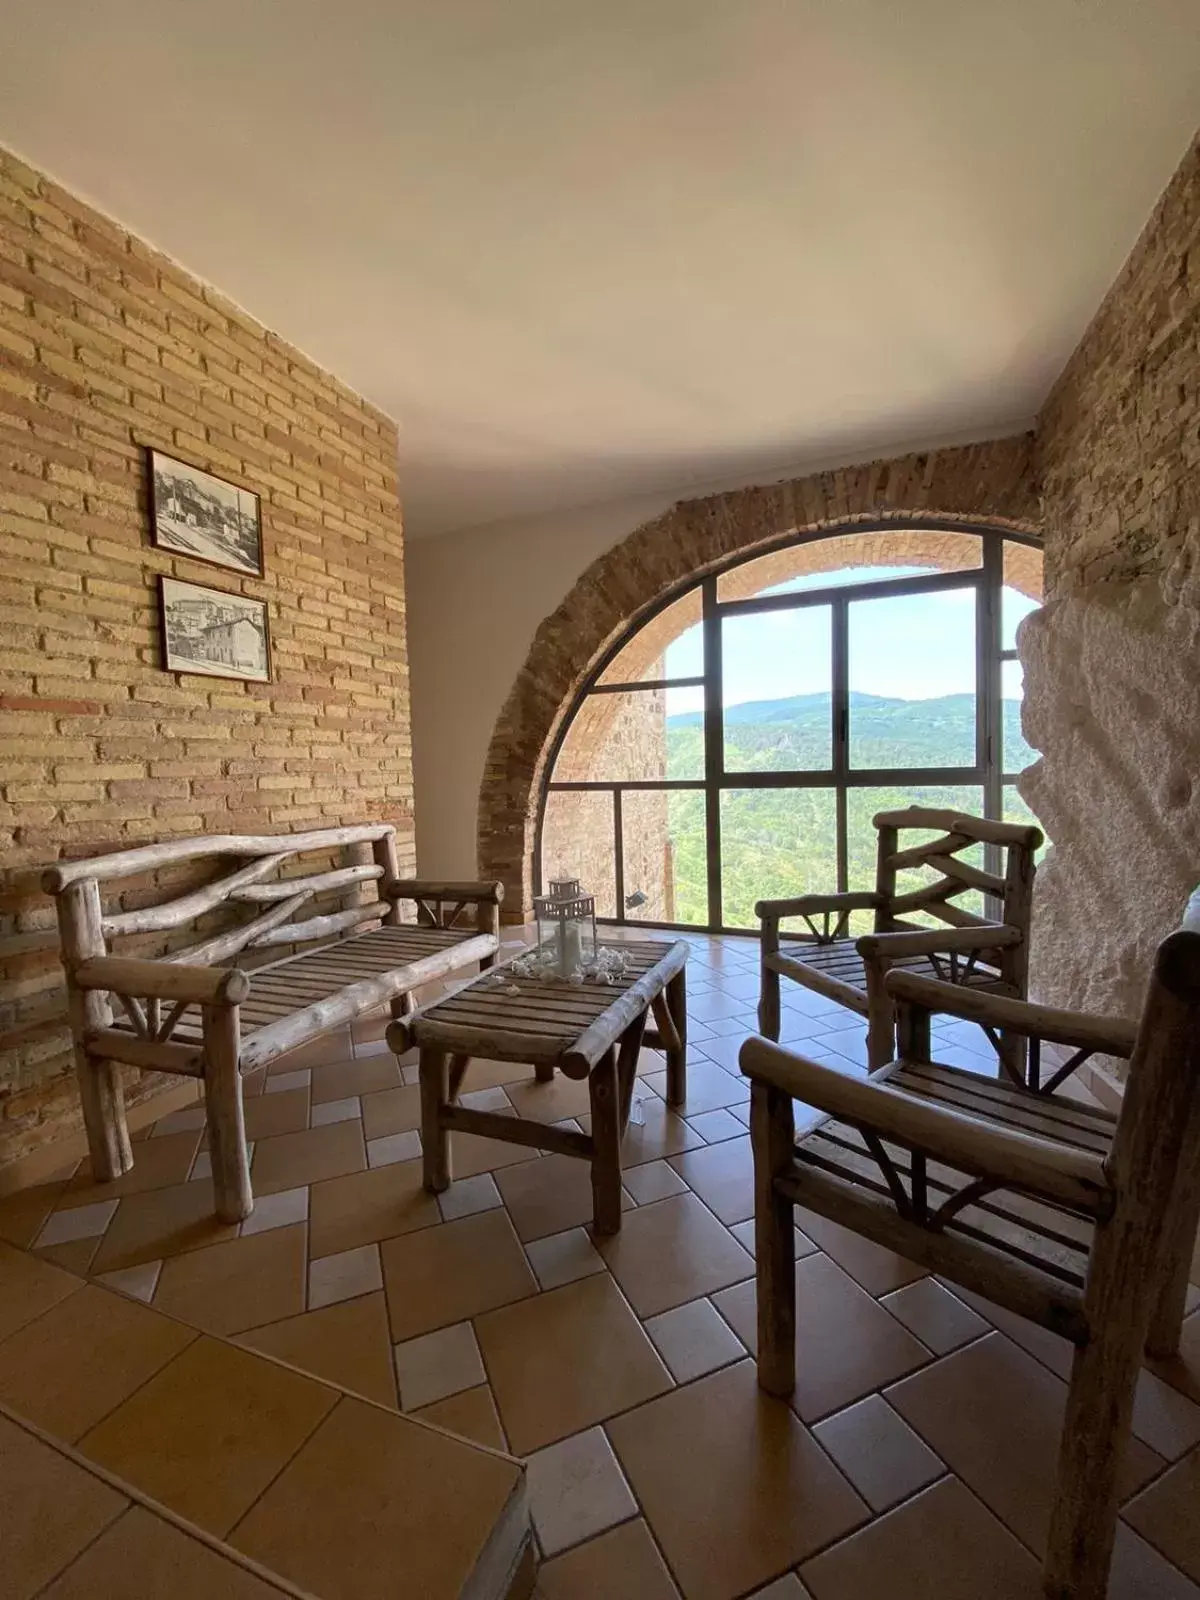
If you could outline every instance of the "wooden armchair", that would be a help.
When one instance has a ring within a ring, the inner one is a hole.
[[[1104,1600],[1117,1514],[1116,1470],[1130,1427],[1135,1383],[1144,1352],[1167,1357],[1179,1350],[1190,1255],[1200,1216],[1200,890],[1181,927],[1160,945],[1139,1025],[974,994],[906,971],[891,971],[884,983],[900,1012],[900,1058],[865,1081],[829,1069],[762,1039],[750,1038],[741,1049],[741,1069],[751,1080],[751,1131],[755,1166],[759,1383],[780,1397],[794,1388],[795,1343],[793,1207],[803,1205],[1072,1340],[1076,1345],[1044,1574],[1044,1593],[1053,1600]],[[936,1011],[969,1016],[1085,1054],[1098,1050],[1130,1059],[1127,1085],[1119,1117],[1052,1093],[1041,1094],[930,1062],[928,1017]],[[794,1135],[793,1098],[827,1114],[797,1145]]]
[[[806,895],[791,899],[759,901],[754,909],[761,922],[760,1034],[777,1041],[780,1029],[781,975],[868,1018],[868,1060],[872,1070],[891,1061],[894,1044],[894,1013],[881,989],[872,995],[862,956],[849,927],[852,912],[872,912],[875,936],[904,935],[904,942],[889,946],[896,962],[906,970],[983,992],[1025,998],[1035,854],[1044,839],[1037,827],[1009,824],[943,810],[915,807],[876,814],[873,821],[878,833],[876,887],[870,892]],[[1007,1071],[1019,1080],[1023,1073],[1024,1041],[1005,1028],[992,1041]],[[963,860],[961,855],[982,843],[1001,852],[1003,868],[996,874]],[[979,890],[995,904],[997,915],[986,918],[954,904],[958,897]],[[935,876],[904,892],[897,887],[900,872],[931,868]],[[938,830],[934,838],[901,849],[901,831]],[[781,920],[802,918],[808,933],[780,932]],[[921,912],[948,926],[928,929],[908,919]]]

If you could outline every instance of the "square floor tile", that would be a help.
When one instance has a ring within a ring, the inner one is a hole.
[[[450,1600],[461,1593],[484,1541],[497,1524],[520,1478],[517,1465],[396,1414],[347,1398],[337,1406],[234,1531],[232,1545],[308,1592],[348,1600],[393,1600],[397,1593],[397,1553],[402,1551],[404,1591],[423,1600]]]
[[[250,1144],[260,1139],[301,1132],[308,1128],[310,1104],[308,1088],[297,1088],[244,1100],[244,1115],[245,1137]],[[207,1151],[208,1143],[206,1134],[201,1145]]]
[[[649,1097],[642,1102],[644,1121],[639,1124],[630,1120],[622,1143],[621,1156],[623,1169],[675,1155],[683,1151],[704,1146],[703,1138],[690,1128],[682,1116],[668,1109],[658,1097]],[[591,1119],[588,1115],[579,1117],[579,1124],[585,1133],[591,1131]]]
[[[927,1270],[868,1239],[804,1207],[796,1207],[795,1224],[869,1293],[878,1297],[927,1276]]]
[[[422,1151],[421,1137],[418,1132],[412,1130],[376,1139],[367,1142],[368,1167],[377,1168],[401,1162],[409,1162],[420,1158]]]
[[[549,1557],[638,1514],[637,1506],[602,1428],[596,1427],[567,1438],[531,1455],[526,1462],[527,1484],[532,1519],[544,1554]]]
[[[244,1237],[307,1221],[309,1202],[309,1190],[305,1187],[295,1189],[278,1191],[269,1195],[256,1197],[253,1213],[241,1223],[241,1236]]]
[[[429,1405],[450,1395],[486,1383],[486,1377],[471,1322],[462,1322],[396,1345],[393,1351],[401,1409],[407,1412]]]
[[[881,1303],[936,1355],[946,1354],[988,1331],[988,1323],[954,1294],[933,1278],[926,1276],[884,1297]]]
[[[202,1104],[187,1107],[159,1119],[152,1126],[151,1137],[156,1138],[183,1131],[202,1131],[206,1125],[206,1107]]]
[[[418,1409],[412,1415],[470,1440],[500,1451],[507,1451],[507,1445],[491,1391],[485,1384],[449,1396],[442,1400]]]
[[[545,1123],[552,1123],[568,1117],[576,1117],[589,1111],[590,1105],[588,1081],[569,1078],[557,1071],[551,1083],[540,1083],[534,1077],[509,1085],[506,1092],[508,1100],[520,1116]]]
[[[0,1198],[0,1241],[5,1241],[22,1249],[29,1248],[64,1191],[66,1180],[56,1180],[16,1191]]]
[[[745,1357],[745,1348],[724,1320],[707,1299],[699,1299],[646,1320],[645,1328],[678,1383],[684,1383]]]
[[[398,1342],[461,1321],[536,1292],[536,1283],[505,1211],[492,1210],[386,1241],[381,1249],[393,1338]]]
[[[1123,1521],[1118,1521],[1115,1538],[1107,1600],[1200,1600],[1200,1585],[1189,1580],[1179,1568],[1169,1563],[1165,1557]]]
[[[64,1242],[46,1247],[36,1247],[37,1258],[47,1261],[81,1277],[89,1275],[91,1262],[97,1252],[100,1241],[99,1236]]]
[[[118,1200],[113,1199],[53,1212],[47,1219],[37,1237],[36,1247],[40,1248],[78,1240],[98,1238],[104,1233],[117,1209]]]
[[[250,1352],[202,1336],[80,1441],[83,1454],[207,1531],[223,1537],[301,1445],[337,1400],[337,1392]]]
[[[92,1263],[92,1273],[99,1274],[170,1256],[237,1237],[237,1224],[224,1224],[216,1217],[211,1183],[184,1183],[169,1188],[123,1198]]]
[[[514,1109],[503,1088],[498,1086],[484,1088],[474,1089],[460,1095],[459,1102],[463,1107],[474,1110],[508,1112]]]
[[[311,1095],[313,1107],[350,1096],[362,1096],[383,1092],[401,1085],[400,1069],[394,1056],[388,1051],[359,1060],[350,1060],[312,1068],[311,1077]]]
[[[983,1600],[1042,1600],[1039,1564],[960,1482],[948,1478],[801,1567],[801,1576],[816,1600],[863,1600],[870,1595],[885,1595],[891,1600]]]
[[[490,1172],[484,1172],[473,1177],[454,1181],[447,1190],[437,1196],[437,1204],[443,1220],[447,1221],[500,1207],[503,1203],[495,1181]]]
[[[133,1167],[113,1181],[97,1182],[91,1178],[90,1162],[86,1158],[59,1201],[59,1208],[82,1206],[114,1201],[126,1195],[166,1187],[186,1180],[201,1135],[192,1129],[136,1143]]]
[[[643,1520],[630,1520],[543,1564],[538,1572],[536,1595],[542,1600],[630,1600],[679,1600],[678,1593]]]
[[[758,1390],[753,1363],[747,1361],[702,1379],[610,1422],[607,1431],[653,1532],[688,1600],[727,1600],[775,1578],[820,1547],[866,1520],[866,1507],[787,1406]]]
[[[730,1232],[753,1258],[756,1254],[755,1221],[751,1219],[730,1227]],[[809,1238],[798,1229],[793,1229],[794,1241],[794,1255],[797,1260],[816,1252],[817,1247]]]
[[[166,1260],[153,1301],[156,1308],[211,1333],[229,1336],[256,1325],[301,1313],[305,1306],[306,1230],[302,1223],[226,1242]]]
[[[435,1198],[424,1190],[422,1164],[418,1161],[391,1164],[314,1184],[310,1192],[310,1253],[314,1258],[334,1254],[386,1238],[438,1224],[441,1217]]]
[[[80,1279],[5,1243],[0,1242],[0,1340],[6,1337],[70,1295],[80,1291],[83,1286]]]
[[[550,1155],[505,1168],[496,1175],[496,1182],[519,1238],[526,1242],[592,1221],[593,1197],[590,1162],[563,1155]]]
[[[1067,1386],[1001,1334],[993,1333],[887,1390],[885,1397],[947,1465],[1032,1551],[1043,1553],[1048,1528]],[[1121,1499],[1131,1495],[1162,1466],[1162,1459],[1136,1440],[1131,1440],[1124,1453],[1119,1479]]]
[[[311,1082],[311,1070],[306,1068],[277,1072],[272,1068],[265,1088],[265,1094],[270,1095],[300,1089],[309,1089]]]
[[[811,1600],[809,1592],[800,1582],[794,1573],[788,1573],[765,1587],[754,1592],[747,1600]]]
[[[1173,1562],[1195,1583],[1200,1584],[1200,1522],[1196,1511],[1200,1504],[1200,1450],[1170,1468],[1164,1476],[1127,1505],[1123,1513],[1124,1518],[1133,1528]]]
[[[726,1109],[718,1109],[688,1118],[690,1126],[703,1137],[708,1144],[713,1145],[744,1136],[746,1124]]]
[[[332,1123],[355,1120],[361,1116],[361,1103],[359,1097],[351,1096],[342,1099],[323,1102],[312,1107],[310,1121],[312,1126],[324,1126]]]
[[[946,1468],[880,1395],[872,1395],[816,1425],[812,1432],[874,1512],[883,1512],[944,1475]]]
[[[674,1110],[689,1120],[708,1112],[726,1108],[749,1099],[749,1085],[746,1079],[725,1070],[714,1062],[702,1060],[688,1066],[685,1100]],[[645,1080],[648,1086],[665,1100],[667,1093],[667,1076],[665,1072],[649,1075]]]
[[[671,1158],[670,1165],[721,1220],[728,1225],[752,1219],[754,1215],[754,1187],[753,1162],[750,1141],[739,1124],[739,1137],[722,1143],[686,1152]]]
[[[29,1600],[130,1504],[121,1494],[4,1417],[0,1416],[0,1523],[3,1551],[0,1591],[7,1600]]]
[[[396,1408],[397,1399],[384,1295],[376,1291],[250,1330],[239,1337],[240,1343],[380,1404]]]
[[[310,1311],[380,1290],[384,1286],[378,1244],[369,1244],[313,1260],[309,1265],[307,1302]]]
[[[574,1228],[532,1241],[526,1245],[526,1254],[542,1288],[547,1290],[592,1274],[605,1270],[604,1262],[595,1249],[586,1231],[582,1228]]]
[[[197,1336],[193,1331],[125,1297],[88,1284],[9,1336],[0,1347],[0,1399],[54,1436],[74,1442],[176,1356]]]
[[[588,1427],[671,1388],[670,1376],[610,1276],[598,1274],[477,1318],[476,1331],[504,1426],[514,1452],[526,1454]]]
[[[96,1281],[136,1300],[149,1304],[154,1295],[163,1262],[151,1261],[135,1267],[125,1268],[101,1275]]]
[[[360,1099],[365,1138],[370,1139],[385,1137],[402,1132],[418,1130],[421,1124],[420,1090],[417,1085],[402,1085],[379,1092],[363,1094]]]
[[[648,1204],[686,1191],[687,1186],[677,1172],[665,1161],[651,1161],[642,1165],[631,1167],[623,1176],[623,1186],[638,1205]]]
[[[818,1253],[806,1257],[796,1263],[796,1389],[791,1403],[806,1423],[840,1410],[871,1391],[914,1370],[930,1359],[927,1351],[900,1324],[826,1256]],[[751,1351],[757,1350],[756,1285],[751,1282],[713,1296],[718,1309]]]
[[[256,1193],[265,1194],[310,1184],[365,1169],[366,1161],[361,1122],[349,1121],[261,1140],[256,1143],[252,1172],[252,1181]]]
[[[699,1199],[690,1193],[642,1207],[625,1215],[620,1234],[595,1241],[599,1250],[639,1317],[648,1317],[750,1277],[754,1271],[753,1261]]]

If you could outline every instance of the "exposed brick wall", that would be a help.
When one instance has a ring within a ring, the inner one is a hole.
[[[178,834],[286,830],[384,817],[398,824],[401,864],[413,868],[410,733],[402,539],[396,477],[396,430],[390,421],[233,305],[63,190],[0,150],[0,795],[0,983],[0,1164],[59,1135],[78,1120],[62,1013],[52,907],[37,889],[38,869],[50,860]],[[266,576],[260,582],[172,556],[149,546],[145,447],[153,445],[256,490],[262,499]],[[159,668],[158,573],[265,599],[270,609],[274,682],[264,685],[166,673]]]
[[[479,808],[479,860],[481,873],[506,882],[505,915],[516,918],[529,906],[536,805],[552,740],[586,674],[615,639],[666,596],[737,555],[764,554],[803,533],[831,527],[898,528],[962,522],[1037,533],[1041,526],[1030,434],[840,469],[782,483],[682,502],[628,536],[589,567],[554,613],[543,622],[495,726],[481,785]],[[659,651],[665,641],[647,635],[645,650]]]

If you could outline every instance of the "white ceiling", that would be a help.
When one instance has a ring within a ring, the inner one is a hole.
[[[1200,0],[415,0],[0,0],[0,139],[216,285],[400,421],[405,512],[411,533],[426,534],[649,491],[730,482],[903,446],[990,435],[1029,422],[1123,260],[1200,119]]]

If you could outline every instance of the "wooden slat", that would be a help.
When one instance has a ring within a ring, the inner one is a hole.
[[[383,867],[372,864],[331,870],[309,876],[288,878],[275,883],[247,883],[232,892],[231,899],[252,903],[273,902],[287,898],[292,894],[305,890],[318,894],[334,889],[383,877]]]
[[[1106,1148],[1115,1130],[1115,1120],[1111,1114],[1049,1096],[1038,1096],[994,1078],[939,1063],[900,1063],[894,1079],[911,1092],[955,1098],[957,1103],[968,1104],[981,1115],[1024,1120],[1055,1129],[1055,1136],[1087,1138]]]
[[[83,878],[100,882],[151,872],[169,864],[211,856],[258,857],[279,854],[293,855],[311,850],[326,849],[362,842],[373,842],[396,832],[392,824],[370,824],[271,836],[229,835],[194,836],[134,848],[108,855],[57,864],[45,870],[42,882],[47,893],[54,893]]]
[[[935,863],[937,869],[944,874],[955,878],[967,886],[995,896],[1000,899],[1004,899],[1006,887],[1005,880],[998,875],[977,868],[953,855],[939,855]]]
[[[255,883],[274,872],[287,857],[285,853],[261,858],[223,878],[171,901],[105,917],[102,923],[103,932],[108,936],[165,931],[178,927],[229,900],[238,888]]]
[[[1000,1103],[985,1106],[981,1100],[960,1086],[932,1087],[898,1079],[897,1085],[916,1098],[930,1103],[937,1104],[995,1125],[1049,1139],[1073,1149],[1105,1156],[1112,1141],[1102,1135],[1046,1119],[1023,1115],[1020,1107],[1007,1107]]]
[[[918,868],[926,864],[930,856],[944,857],[974,843],[961,833],[951,832],[942,835],[924,844],[913,846],[891,854],[887,858],[886,864],[893,871]]]

